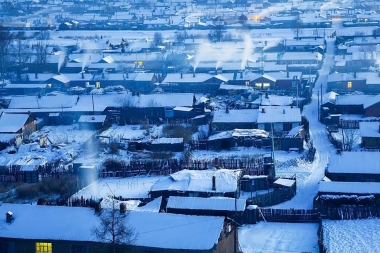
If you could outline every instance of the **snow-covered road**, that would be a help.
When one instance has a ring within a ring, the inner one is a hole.
[[[276,206],[274,207],[278,208],[312,209],[313,205],[313,199],[316,195],[318,190],[318,184],[324,176],[324,171],[329,159],[329,155],[330,151],[334,150],[334,146],[330,142],[325,131],[325,126],[318,121],[318,93],[321,89],[321,83],[322,85],[322,93],[324,94],[326,90],[327,77],[330,69],[334,61],[334,45],[335,39],[327,39],[327,48],[324,60],[314,87],[312,97],[312,102],[304,108],[303,115],[306,116],[310,124],[310,135],[317,150],[316,157],[313,163],[309,164],[302,164],[297,167],[292,168],[287,171],[287,173],[292,172],[297,174],[297,195],[289,201]]]

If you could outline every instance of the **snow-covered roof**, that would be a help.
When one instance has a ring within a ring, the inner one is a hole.
[[[67,108],[71,107],[75,105],[77,101],[77,96],[63,95],[59,95],[55,96],[42,96],[40,99],[36,96],[13,96],[9,105],[8,109],[42,109],[40,108],[48,109],[53,108],[60,109]],[[91,106],[92,109],[92,103]]]
[[[155,199],[143,206],[139,207],[136,209],[137,211],[148,212],[159,212],[160,210],[162,200],[162,196],[159,197]]]
[[[321,181],[319,184],[319,193],[322,194],[326,193],[343,194],[380,194],[380,183],[378,182],[339,182],[333,181],[329,182]]]
[[[379,128],[380,130],[379,122],[359,122],[360,136],[363,137],[369,137],[380,138],[380,133]]]
[[[336,154],[335,152],[331,152],[329,162],[327,169],[329,173],[339,173],[362,174],[380,174],[380,160],[378,159],[379,155],[377,152],[342,152],[342,154]],[[360,160],[360,163],[356,162]]]
[[[14,139],[19,135],[17,134],[2,134],[4,133],[0,134],[0,143],[8,143]]]
[[[62,83],[69,83],[70,81],[70,79],[69,78],[62,74],[58,75],[56,75],[52,77],[52,79],[56,80]]]
[[[180,138],[168,138],[165,137],[161,138],[155,139],[150,143],[155,144],[179,144],[183,143],[183,139],[182,137]]]
[[[236,210],[235,207],[235,198],[218,197],[206,198],[194,197],[190,197],[170,196],[166,208],[180,209],[201,210],[209,210],[232,211],[244,211],[245,209],[246,199],[236,199]]]
[[[235,192],[237,188],[237,182],[240,171],[230,170],[224,169],[214,170],[211,169],[207,170],[198,171],[190,170],[184,170],[174,173],[169,176],[159,180],[151,187],[151,191],[176,191],[199,192],[219,192],[217,193]],[[215,176],[216,180],[216,190],[212,190],[212,177]]]
[[[81,115],[79,119],[78,118],[78,123],[103,123],[105,121],[106,117],[106,115]]]
[[[301,122],[301,113],[299,108],[287,106],[288,107],[271,107],[263,106],[259,108],[259,111],[257,119],[257,123],[274,123],[293,122]]]
[[[290,187],[294,185],[296,181],[291,179],[288,179],[280,178],[276,180],[273,184],[282,185],[280,186]]]
[[[243,110],[229,110],[227,114],[225,110],[218,110],[214,112],[213,118],[213,122],[220,123],[227,123],[244,122],[253,123],[257,121],[258,110],[256,109],[245,109]]]
[[[188,73],[169,73],[162,82],[163,83],[201,83],[206,81],[214,77],[213,75],[205,73],[194,73],[196,74]]]
[[[339,96],[339,94],[335,92],[332,91],[327,93],[322,96],[322,104],[329,103],[335,103],[337,96]]]
[[[288,106],[292,104],[294,99],[293,97],[287,96],[268,95],[268,98],[264,97],[266,96],[261,96],[253,102],[263,106]]]
[[[0,133],[15,133],[19,131],[25,124],[29,118],[29,114],[16,114],[3,113],[0,117]]]
[[[1,226],[6,227],[2,233],[2,237],[11,238],[43,240],[95,241],[99,240],[93,236],[91,231],[93,227],[100,223],[99,217],[94,214],[94,209],[79,207],[49,206],[14,204],[2,204],[0,207],[0,213],[12,212],[14,219],[11,224],[6,223],[5,215],[0,220]],[[203,250],[211,250],[217,243],[224,224],[224,217],[206,216],[194,216],[164,213],[146,212],[130,211],[126,221],[132,228],[137,235],[134,245],[141,246],[168,249]]]
[[[213,140],[230,138],[237,137],[256,137],[265,138],[269,137],[269,133],[264,130],[258,129],[236,129],[229,131],[225,131],[209,136],[208,140]]]

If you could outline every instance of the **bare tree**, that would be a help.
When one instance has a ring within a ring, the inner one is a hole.
[[[114,102],[123,108],[130,108],[135,106],[135,102],[136,102],[134,98],[131,94],[127,93],[127,94],[120,95],[115,97],[114,100]]]
[[[8,69],[9,63],[11,59],[10,51],[12,40],[13,42],[14,34],[6,30],[2,30],[4,31],[0,31],[0,78],[1,86],[4,86],[4,83],[8,76]]]
[[[109,250],[114,253],[121,252],[125,252],[126,248],[130,247],[134,242],[136,240],[137,236],[136,232],[134,228],[128,224],[128,220],[129,212],[124,213],[120,211],[116,207],[115,199],[113,202],[113,207],[102,210],[100,216],[99,214],[100,223],[96,226],[91,229],[92,235],[98,240],[109,245]]]
[[[44,72],[42,71],[44,66],[47,62],[47,54],[48,56],[47,48],[48,46],[46,42],[42,40],[38,40],[34,46],[35,52],[35,61],[34,61],[38,67],[38,70],[40,71],[37,71],[37,67],[36,70],[36,74],[37,72]]]
[[[25,37],[23,33],[18,33],[15,38],[15,43],[14,41],[12,49],[14,61],[16,65],[16,80],[19,81],[23,81],[22,78],[21,74],[26,65],[30,59],[30,53],[31,53],[28,40]]]
[[[221,41],[223,37],[223,33],[225,32],[225,21],[223,17],[222,16],[218,16],[213,19],[213,28],[210,32],[209,35],[211,40],[216,42],[220,42]]]
[[[359,133],[358,129],[347,128],[343,128],[345,129],[342,129],[343,143],[344,144],[343,149],[347,151],[351,151],[353,147],[353,146],[358,140],[360,136],[359,137]]]

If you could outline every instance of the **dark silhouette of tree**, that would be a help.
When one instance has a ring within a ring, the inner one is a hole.
[[[11,60],[11,54],[10,54],[13,38],[14,40],[14,34],[6,30],[1,30],[0,33],[0,85],[3,86],[5,81],[9,76],[8,75],[8,67]]]
[[[162,33],[158,32],[155,32],[154,34],[153,43],[152,47],[156,47],[163,44],[163,37]]]
[[[113,200],[113,208],[105,209],[102,210],[99,216],[100,222],[98,226],[93,227],[92,231],[92,235],[98,240],[109,245],[109,250],[113,253],[122,252],[126,252],[126,249],[131,246],[137,237],[136,233],[133,227],[128,225],[128,218],[129,214],[128,212],[122,213],[116,206],[115,200]]]
[[[245,25],[248,19],[247,16],[246,16],[243,14],[242,13],[239,17],[238,22],[243,25]]]
[[[209,34],[210,37],[212,41],[220,42],[221,41],[223,37],[223,33],[225,32],[225,22],[223,17],[222,16],[218,16],[213,19],[213,27]]]

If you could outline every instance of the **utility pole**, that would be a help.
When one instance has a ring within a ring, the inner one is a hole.
[[[320,121],[320,115],[319,117],[320,109],[320,102],[319,104],[320,100],[320,97],[319,99],[320,95],[319,96],[320,92],[318,90],[318,108],[317,106],[318,114],[318,121]]]

